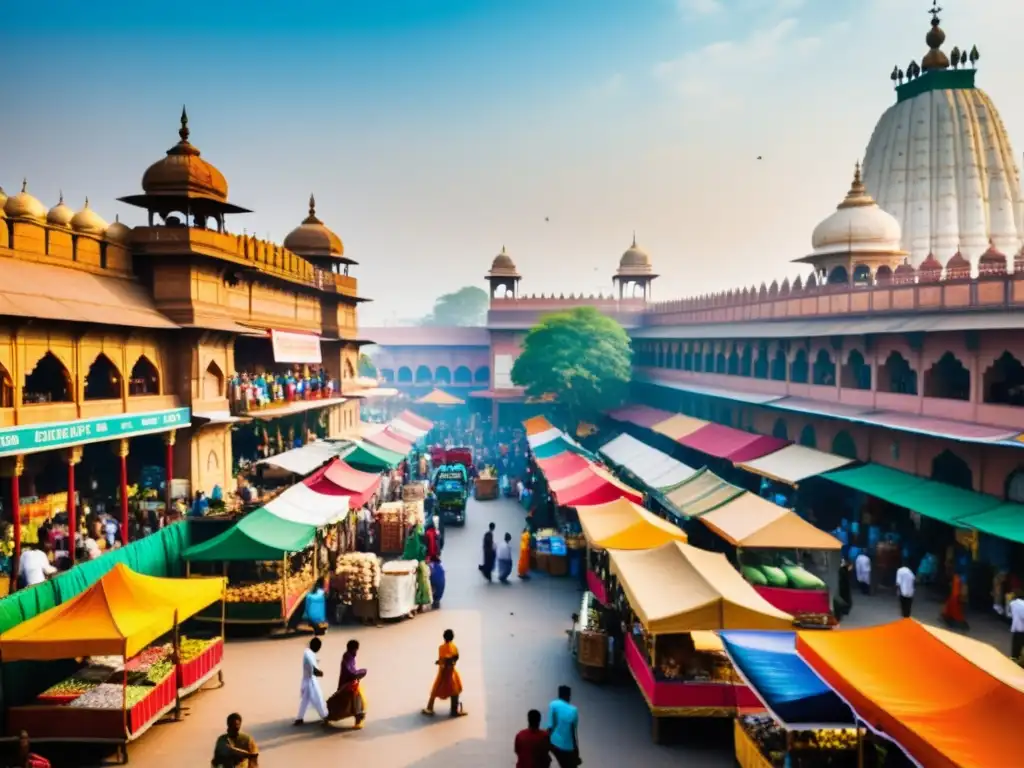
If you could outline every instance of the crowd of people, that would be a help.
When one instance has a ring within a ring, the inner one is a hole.
[[[241,413],[267,407],[271,405],[333,396],[341,391],[337,382],[321,367],[317,370],[312,370],[307,367],[294,368],[276,372],[268,371],[256,371],[236,372],[229,381],[227,395],[232,410]]]

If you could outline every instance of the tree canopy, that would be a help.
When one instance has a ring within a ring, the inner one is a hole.
[[[489,305],[489,298],[488,293],[479,287],[471,286],[466,286],[452,293],[445,294],[436,299],[432,312],[420,321],[422,325],[437,326],[482,326],[486,324],[487,313]]]
[[[518,386],[524,386],[530,396],[554,395],[565,420],[565,428],[574,430],[580,421],[593,421],[601,412],[619,406],[625,398],[631,378],[631,353],[630,340],[624,329],[614,320],[588,306],[546,316],[526,335],[522,352],[514,363],[511,374],[513,382]]]
[[[370,357],[364,353],[360,353],[358,361],[358,375],[362,377],[376,378],[378,374],[377,368]]]

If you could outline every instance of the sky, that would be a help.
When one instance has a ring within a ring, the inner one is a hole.
[[[929,0],[290,0],[212,0],[199,6],[156,0],[51,0],[44,8],[21,2],[5,9],[0,39],[7,72],[0,80],[0,183],[10,195],[26,177],[30,191],[49,206],[63,196],[76,209],[85,201],[108,220],[141,225],[145,214],[115,200],[139,192],[142,172],[176,142],[180,107],[187,104],[193,141],[230,182],[229,199],[255,213],[231,218],[228,228],[280,241],[305,216],[309,193],[316,193],[318,216],[342,237],[363,295],[374,300],[359,309],[363,325],[395,324],[428,312],[436,296],[482,280],[494,256],[505,246],[521,271],[523,293],[593,293],[611,290],[611,276],[634,234],[659,273],[654,298],[671,299],[799,275],[791,260],[809,253],[811,230],[842,200],[879,116],[896,100],[888,74],[925,54]],[[941,17],[948,44],[980,48],[978,84],[993,97],[1017,151],[1024,151],[1024,109],[1016,44],[1024,19],[1021,0],[947,0]]]

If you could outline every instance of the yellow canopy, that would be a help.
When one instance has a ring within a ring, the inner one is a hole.
[[[98,655],[118,655],[129,659],[175,626],[175,621],[181,623],[223,596],[227,581],[223,577],[182,579],[160,578],[139,574],[119,563],[90,587],[70,600],[18,625],[0,636],[0,657],[5,661],[30,660],[51,660]]]
[[[434,388],[431,392],[415,401],[417,404],[425,404],[445,406],[465,405],[465,401],[439,389]]]
[[[749,548],[784,548],[824,550],[838,550],[842,547],[839,540],[804,520],[793,512],[749,492],[745,492],[717,508],[703,515],[699,519],[712,530],[734,546]]]
[[[692,434],[707,425],[708,422],[681,414],[676,414],[669,418],[652,426],[651,429],[656,432],[677,441]]]
[[[591,546],[603,549],[641,550],[657,547],[674,540],[686,542],[687,537],[684,531],[625,498],[620,498],[604,504],[576,507],[580,522],[588,542]]]
[[[977,667],[1004,684],[1024,693],[1024,670],[1015,662],[994,647],[984,642],[940,628],[922,624],[921,626],[951,649]]]
[[[533,416],[522,423],[528,436],[541,433],[555,428],[553,424],[543,416]]]
[[[793,617],[775,608],[757,593],[732,566],[724,555],[708,552],[680,542],[671,542],[655,549],[631,551],[613,550],[609,551],[611,571],[617,576],[633,610],[650,634],[674,634],[705,630],[739,629],[774,630],[792,629]]]

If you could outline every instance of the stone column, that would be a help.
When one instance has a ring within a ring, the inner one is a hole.
[[[120,439],[114,447],[120,460],[120,490],[121,512],[121,544],[126,546],[129,542],[129,511],[128,488],[127,457],[129,453],[129,439]]]
[[[176,430],[172,430],[164,434],[164,440],[166,448],[165,487],[165,515],[170,514],[172,502],[172,489],[173,471],[174,463],[173,459],[176,440]]]
[[[68,500],[67,504],[68,526],[68,543],[70,560],[74,565],[76,554],[76,537],[78,528],[76,495],[75,466],[81,462],[83,449],[81,447],[67,449],[65,457],[68,467]]]
[[[14,534],[12,562],[9,592],[14,593],[18,587],[19,570],[22,545],[21,536],[20,489],[20,478],[24,470],[24,456],[16,456],[4,460],[2,467],[3,475],[10,478],[11,498],[11,517]]]

